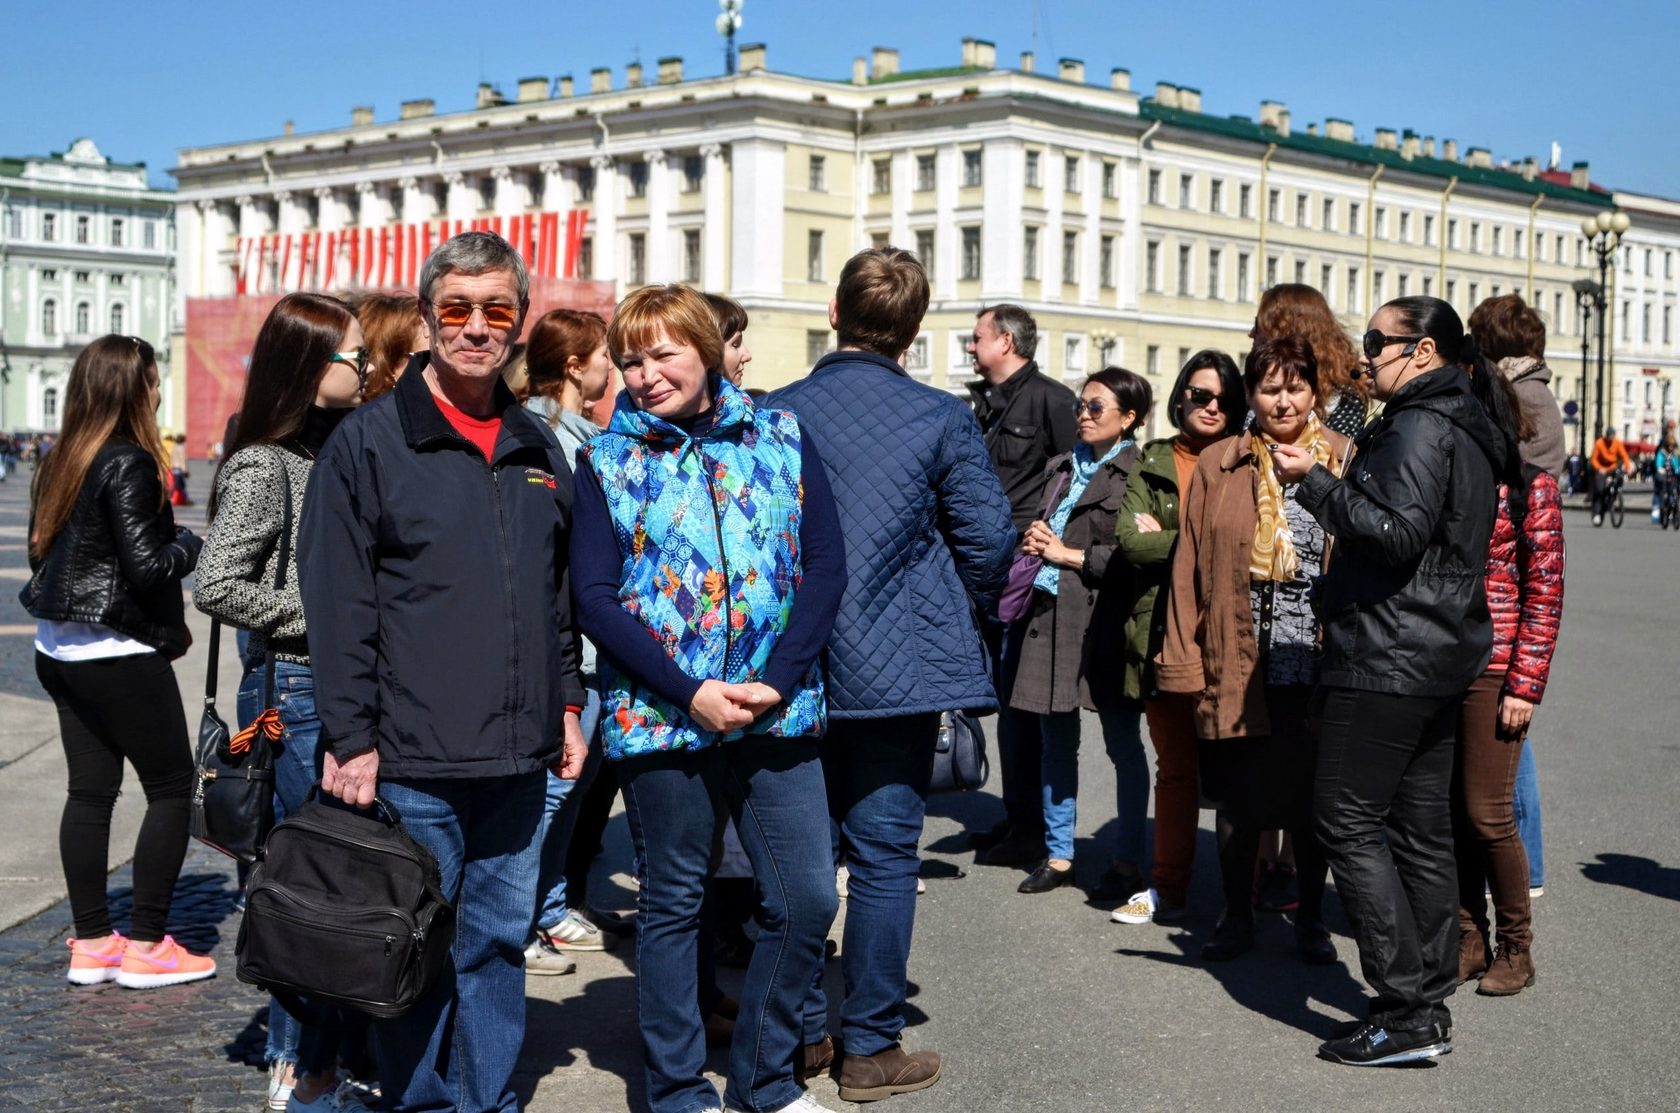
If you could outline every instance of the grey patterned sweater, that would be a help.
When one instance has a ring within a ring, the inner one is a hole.
[[[308,664],[305,616],[298,585],[296,558],[297,530],[313,460],[305,455],[273,445],[259,444],[242,448],[224,463],[216,479],[217,507],[196,571],[193,599],[195,606],[207,615],[252,633],[250,653],[263,656],[271,646],[278,659]],[[283,589],[273,587],[279,554],[279,537],[283,521],[281,468],[289,478],[292,509],[292,540]]]

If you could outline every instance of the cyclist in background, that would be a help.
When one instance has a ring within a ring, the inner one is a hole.
[[[1594,443],[1590,459],[1591,471],[1592,518],[1595,526],[1601,524],[1609,496],[1611,474],[1618,472],[1631,473],[1633,465],[1624,443],[1616,434],[1614,427],[1607,425]]]
[[[1661,441],[1656,450],[1653,463],[1652,523],[1660,523],[1664,501],[1676,482],[1680,469],[1675,436],[1672,431],[1665,431]]]

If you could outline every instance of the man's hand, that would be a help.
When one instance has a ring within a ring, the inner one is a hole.
[[[689,709],[690,715],[705,729],[718,732],[727,732],[741,729],[751,724],[758,712],[752,709],[757,705],[757,698],[749,686],[728,684],[714,680],[705,680],[694,696]],[[772,691],[760,685],[766,691]]]
[[[1310,447],[1293,445],[1278,444],[1271,451],[1274,468],[1280,481],[1287,484],[1300,482],[1315,466],[1316,461]]]
[[[1499,712],[1500,725],[1505,732],[1514,739],[1520,739],[1526,732],[1532,720],[1534,703],[1520,698],[1507,694],[1501,697]]]
[[[377,748],[368,748],[340,762],[329,749],[323,756],[322,792],[357,808],[366,808],[372,805],[375,798],[378,777],[379,759]]]
[[[564,715],[563,750],[561,760],[551,767],[551,771],[561,779],[575,781],[581,777],[588,754],[588,742],[581,730],[581,720],[578,713],[568,710]]]

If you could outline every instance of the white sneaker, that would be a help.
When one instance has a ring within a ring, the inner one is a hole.
[[[563,951],[600,951],[608,949],[616,944],[616,937],[608,936],[576,909],[570,909],[562,920],[555,924],[539,928],[539,940],[545,938],[557,949]]]
[[[284,1081],[285,1069],[290,1065],[278,1059],[270,1065],[267,1098],[268,1108],[277,1113],[283,1113],[287,1106],[295,1085],[295,1081]]]
[[[1529,895],[1531,899],[1537,898],[1544,895],[1545,890],[1543,885],[1539,886],[1531,886],[1529,890]]]
[[[845,900],[848,895],[849,869],[844,865],[837,867],[836,876],[836,889],[838,897]]]
[[[303,1102],[294,1091],[288,1101],[285,1113],[376,1113],[353,1092],[343,1085],[335,1090],[324,1090],[313,1102]]]
[[[570,974],[576,972],[576,960],[556,949],[544,936],[540,936],[525,949],[525,971],[527,975],[554,976]]]
[[[833,1113],[827,1108],[817,1103],[807,1092],[791,1103],[776,1109],[771,1113]],[[730,1105],[725,1108],[730,1111],[740,1110],[738,1106]]]

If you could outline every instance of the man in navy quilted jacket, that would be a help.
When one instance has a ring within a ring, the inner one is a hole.
[[[823,758],[837,856],[844,851],[850,872],[842,964],[848,993],[840,1011],[844,1059],[838,1092],[845,1101],[870,1101],[933,1086],[941,1069],[937,1051],[905,1052],[900,1045],[924,811],[941,711],[997,707],[974,610],[992,611],[1006,577],[1016,536],[1009,505],[970,408],[952,395],[912,380],[897,361],[917,335],[930,298],[925,270],[911,253],[877,247],[855,255],[844,267],[830,313],[840,349],[818,361],[808,377],[773,394],[768,404],[794,411],[824,462],[845,534],[848,584],[828,647],[830,723]],[[814,1074],[833,1060],[826,1002],[818,985],[807,1007],[802,1070]]]

